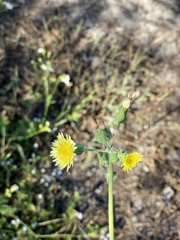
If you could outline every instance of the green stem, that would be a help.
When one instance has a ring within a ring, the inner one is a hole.
[[[110,178],[108,178],[109,182],[108,180],[109,185],[108,190],[108,210],[109,226],[109,230],[110,240],[114,240],[114,217],[113,200],[113,163],[109,163],[109,173],[108,177]]]
[[[2,133],[1,147],[1,154],[2,160],[4,158],[5,154],[5,145],[6,131],[4,124],[2,127],[1,135]]]
[[[110,152],[106,150],[97,149],[93,148],[86,148],[85,146],[84,150],[87,151],[89,151],[98,152],[96,153],[101,152]]]
[[[42,128],[38,130],[27,134],[28,135],[22,136],[15,136],[11,138],[11,141],[23,141],[33,137],[34,136],[38,135],[44,132],[45,132],[47,131],[43,128]]]
[[[91,148],[86,148],[85,146],[84,150],[87,151],[92,151],[97,153],[101,152],[108,153],[118,153],[123,151],[117,150],[112,149],[114,150],[106,150]]]
[[[84,234],[80,235],[72,234],[66,234],[60,233],[62,234],[55,233],[57,234],[49,234],[41,235],[37,235],[38,239],[44,238],[49,239],[49,238],[52,239],[61,239],[59,238],[63,239],[61,238],[66,239],[73,239],[71,238],[75,239],[73,238],[78,239],[90,239],[90,236]],[[96,236],[93,235],[93,237],[97,237],[97,238],[100,236],[96,235],[98,236],[94,235]]]
[[[46,77],[44,77],[44,89],[45,99],[45,103],[43,117],[41,121],[41,122],[44,126],[44,122],[45,123],[48,112],[49,107],[51,102],[51,98],[50,100],[51,96],[49,94],[49,87],[48,80],[48,76]]]

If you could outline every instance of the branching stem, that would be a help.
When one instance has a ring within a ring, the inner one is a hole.
[[[113,163],[109,163],[109,167],[108,182],[109,185],[108,190],[108,210],[109,226],[109,230],[110,240],[114,240],[114,217],[113,200]]]

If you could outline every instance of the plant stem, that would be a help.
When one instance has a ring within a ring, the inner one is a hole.
[[[15,136],[11,138],[11,141],[23,141],[33,137],[34,136],[38,135],[44,132],[48,132],[43,128],[42,128],[38,130],[27,134],[28,135],[20,136]]]
[[[112,151],[99,149],[91,148],[85,148],[85,151],[91,151],[99,153],[99,152],[110,153],[118,153],[121,151],[115,150],[110,150]]]
[[[3,124],[1,132],[2,136],[1,145],[1,158],[3,159],[5,155],[5,143],[6,133],[6,129],[4,125]]]
[[[113,163],[109,163],[109,173],[108,178],[109,176],[108,181],[109,179],[108,184],[109,184],[108,191],[108,210],[109,226],[109,230],[110,240],[114,240],[114,217],[113,200]]]
[[[49,107],[51,103],[51,95],[49,93],[49,89],[48,76],[47,76],[43,78],[44,82],[44,89],[45,99],[45,103],[43,117],[41,121],[41,122],[44,126],[44,122],[45,123],[48,112]]]

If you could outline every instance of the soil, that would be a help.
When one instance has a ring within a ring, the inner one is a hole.
[[[179,111],[180,93],[179,89],[180,65],[180,4],[178,0],[160,0],[156,1],[150,0],[137,1],[133,0],[125,1],[111,0],[101,1],[71,0],[67,1],[59,0],[48,1],[44,0],[34,1],[13,1],[14,9],[6,11],[0,14],[0,69],[4,64],[10,48],[12,52],[12,61],[16,60],[13,51],[17,44],[17,36],[13,39],[13,32],[22,36],[26,34],[26,28],[43,16],[49,16],[56,11],[72,21],[72,25],[82,20],[88,37],[94,33],[103,34],[111,30],[111,39],[124,35],[135,45],[153,55],[150,62],[151,72],[142,80],[140,91],[152,93],[146,96],[148,100],[133,104],[128,114],[127,123],[121,128],[115,143],[116,148],[122,148],[131,151],[139,151],[144,155],[143,161],[134,171],[128,174],[121,171],[120,165],[115,166],[116,178],[114,182],[115,228],[116,240],[128,239],[151,240],[175,240],[180,239],[180,169],[179,165],[180,143],[180,116]],[[108,226],[107,209],[107,185],[105,177],[106,168],[99,165],[95,155],[90,154],[75,158],[74,167],[63,178],[63,183],[72,195],[76,190],[84,197],[76,211],[83,213],[83,218],[80,222],[84,225],[92,221],[102,227]],[[79,130],[85,133],[90,133],[90,138],[83,134],[77,139],[87,145],[94,140],[93,135],[97,127],[94,117],[87,115],[82,120]],[[102,239],[108,239],[106,230],[102,235]],[[141,93],[136,85],[137,95]],[[0,84],[4,83],[0,77]],[[23,59],[25,64],[27,59]],[[1,68],[1,77],[3,73]],[[142,121],[142,125],[138,124]]]

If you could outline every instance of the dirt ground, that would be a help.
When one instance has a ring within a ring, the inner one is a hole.
[[[13,1],[14,9],[0,14],[0,60],[1,76],[0,83],[3,87],[2,77],[4,65],[9,46],[16,48],[16,44],[13,38],[13,32],[18,32],[20,37],[26,34],[26,28],[30,22],[35,22],[43,15],[50,15],[55,9],[74,24],[82,20],[86,30],[86,37],[91,37],[94,33],[103,34],[111,31],[111,38],[116,38],[125,35],[138,47],[153,55],[149,63],[151,67],[149,75],[135,83],[131,81],[133,87],[136,91],[137,95],[147,91],[152,94],[146,96],[147,100],[136,102],[129,111],[126,125],[121,128],[115,144],[116,148],[122,148],[131,151],[140,151],[144,157],[143,162],[130,174],[123,173],[119,164],[115,169],[117,176],[114,182],[115,212],[115,228],[116,240],[126,239],[131,240],[176,240],[180,239],[180,166],[179,162],[180,150],[180,92],[179,88],[180,84],[180,4],[178,0],[160,0],[156,1],[150,0],[137,1],[133,0],[126,1],[110,0],[103,1],[73,0],[66,1],[56,0],[22,1]],[[98,165],[98,161],[93,154],[75,159],[74,169],[63,176],[63,182],[67,187],[68,193],[77,191],[84,196],[77,210],[84,214],[81,223],[85,225],[92,221],[100,226],[107,226],[108,222],[107,215],[107,185],[105,177],[106,169]],[[98,126],[93,116],[87,115],[82,120],[78,130],[90,133],[90,138],[85,134],[77,139],[87,145],[89,140],[93,141],[93,134]],[[102,239],[108,239],[106,230],[102,235]]]

